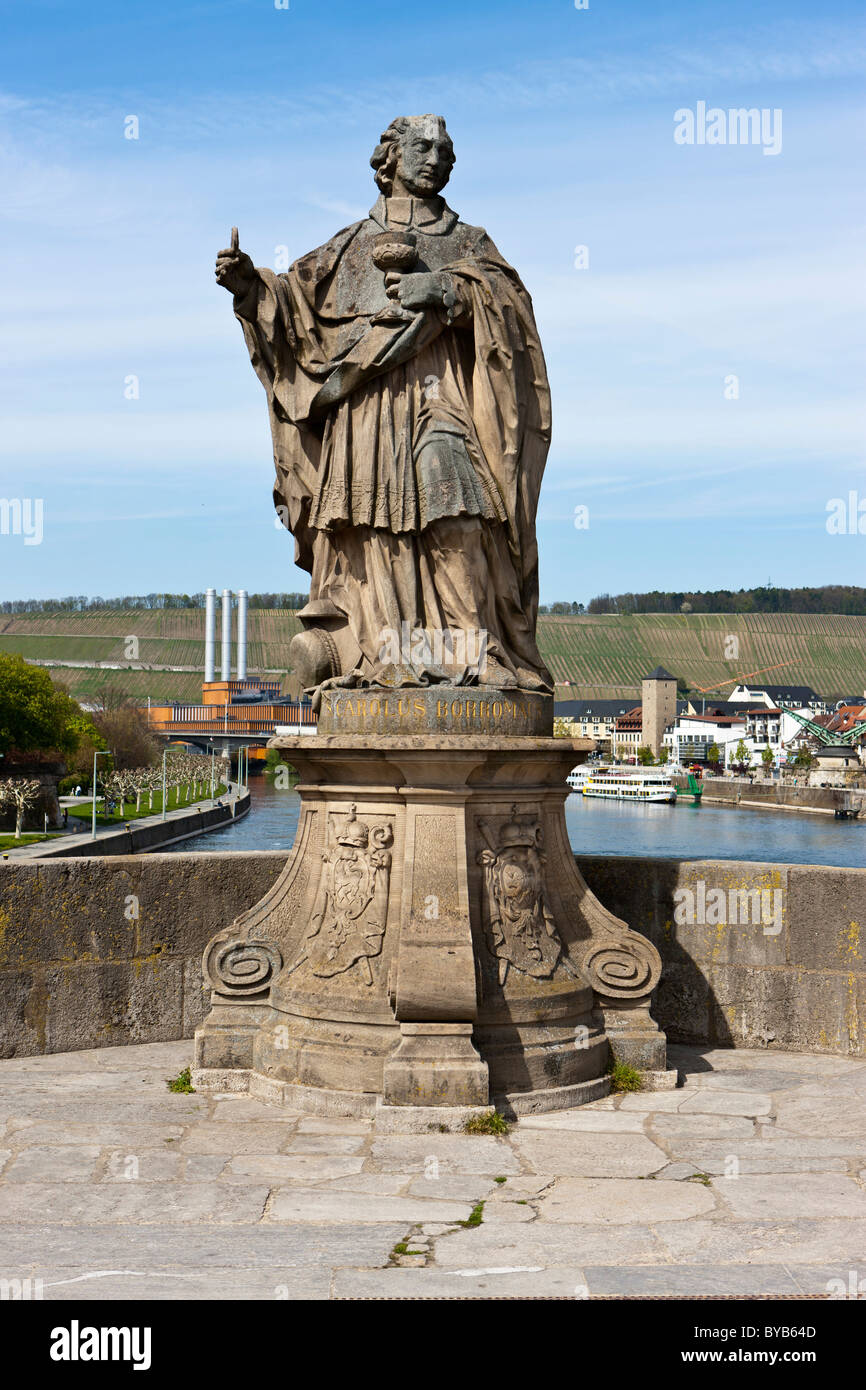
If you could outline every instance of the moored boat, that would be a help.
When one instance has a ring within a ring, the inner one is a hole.
[[[582,796],[643,802],[666,803],[676,803],[677,791],[669,775],[661,770],[641,770],[627,771],[609,768],[587,775],[582,786]]]

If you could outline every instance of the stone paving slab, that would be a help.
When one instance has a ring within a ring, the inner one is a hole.
[[[750,1296],[772,1294],[796,1295],[802,1291],[789,1271],[782,1266],[764,1265],[694,1265],[686,1267],[672,1268],[620,1267],[616,1266],[588,1267],[585,1272],[590,1295],[650,1296],[673,1295],[689,1298],[711,1295],[721,1296],[728,1295]]]
[[[172,1271],[105,1270],[96,1275],[82,1275],[76,1267],[53,1269],[43,1286],[43,1301],[81,1300],[95,1302],[133,1300],[216,1300],[221,1301],[266,1300],[324,1300],[331,1296],[332,1272],[325,1264],[295,1268],[273,1266],[261,1269],[213,1269],[206,1272]],[[29,1272],[23,1269],[11,1269],[6,1277],[24,1279]]]
[[[541,1267],[501,1267],[454,1269],[440,1269],[429,1267],[413,1269],[396,1268],[375,1271],[343,1270],[336,1272],[333,1288],[335,1297],[344,1299],[399,1298],[404,1299],[554,1297],[584,1297],[586,1286],[584,1272],[576,1267],[549,1269]]]
[[[665,1166],[667,1159],[665,1152],[643,1135],[574,1132],[538,1133],[518,1127],[513,1143],[519,1155],[531,1170],[570,1176],[606,1176],[616,1178],[645,1176]]]
[[[576,1110],[525,1117],[503,1138],[432,1132],[385,1136],[369,1120],[307,1116],[248,1097],[170,1094],[165,1082],[190,1063],[191,1045],[183,1041],[0,1061],[0,1276],[43,1279],[46,1299],[126,1300],[442,1299],[839,1295],[836,1289],[866,1287],[866,1061],[810,1054],[675,1047],[670,1054],[685,1083],[676,1091],[609,1097]]]
[[[866,1275],[866,1222],[833,1218],[829,1220],[797,1219],[789,1221],[699,1220],[667,1224],[656,1228],[667,1260],[676,1263],[729,1263],[734,1264],[783,1263],[790,1268],[800,1264],[815,1264],[825,1261],[846,1260]]]

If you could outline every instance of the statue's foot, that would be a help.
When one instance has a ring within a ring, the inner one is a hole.
[[[517,682],[520,689],[532,692],[546,693],[548,694],[552,693],[552,687],[539,676],[535,673],[525,668],[518,668],[517,677]]]
[[[496,659],[488,655],[479,675],[478,684],[482,686],[488,686],[498,689],[510,689],[517,688],[518,681],[514,674],[510,671]]]

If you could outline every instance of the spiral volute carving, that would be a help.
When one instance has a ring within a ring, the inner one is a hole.
[[[260,940],[252,941],[237,937],[217,937],[206,949],[203,961],[204,975],[215,992],[237,997],[261,994],[268,988],[282,967],[282,956],[274,942]]]
[[[653,944],[636,932],[626,936],[612,936],[598,941],[592,945],[581,962],[581,969],[587,981],[598,994],[615,999],[636,999],[649,994],[658,982],[661,970],[661,959]]]

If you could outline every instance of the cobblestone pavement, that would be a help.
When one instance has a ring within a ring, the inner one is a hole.
[[[506,1138],[453,1134],[377,1135],[370,1120],[321,1119],[286,1111],[248,1098],[172,1094],[165,1083],[191,1060],[191,1043],[180,1042],[0,1061],[0,1279],[41,1279],[44,1299],[283,1299],[653,1295],[866,1294],[866,1061],[776,1052],[670,1048],[686,1084],[676,1091],[609,1098],[575,1110],[521,1120]]]

